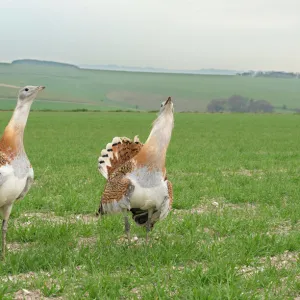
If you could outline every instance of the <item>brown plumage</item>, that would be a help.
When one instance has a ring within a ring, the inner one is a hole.
[[[3,151],[1,148],[1,140],[0,143],[0,167],[5,165],[11,161],[8,155],[4,152]]]
[[[14,127],[13,124],[9,124],[6,128],[0,141],[0,151],[1,155],[0,162],[3,161],[3,165],[4,164],[13,160],[16,155],[17,155],[20,144],[19,140],[21,140],[19,136],[18,130],[15,129],[15,125]]]
[[[104,191],[102,196],[98,214],[123,212],[125,219],[125,230],[129,238],[129,224],[126,211],[131,211],[133,218],[138,225],[146,226],[147,230],[147,237],[149,231],[157,220],[165,218],[172,206],[173,196],[172,184],[167,180],[165,167],[166,153],[171,136],[173,125],[173,105],[170,97],[162,106],[160,113],[154,124],[148,139],[144,145],[140,143],[136,135],[133,141],[127,138],[123,138],[115,137],[111,143],[107,144],[106,149],[102,150],[98,162],[98,167],[100,172],[107,180]]]
[[[129,188],[130,184],[130,180],[124,177],[126,174],[130,172],[134,169],[133,162],[130,160],[139,152],[143,145],[140,143],[131,141],[128,137],[120,138],[121,142],[118,142],[115,146],[112,142],[113,158],[110,159],[111,166],[104,166],[100,164],[99,167],[107,167],[108,179],[105,186],[105,189],[101,198],[100,207],[98,213],[101,213],[101,209],[103,205],[107,205],[115,201],[119,202],[124,196],[127,192]],[[99,157],[100,162],[104,157]]]
[[[114,157],[110,159],[111,165],[107,167],[108,177],[109,179],[106,183],[104,191],[102,195],[99,209],[97,215],[101,214],[102,204],[107,205],[105,204],[110,203],[116,200],[117,202],[121,200],[128,189],[130,185],[130,180],[124,178],[126,174],[130,173],[134,168],[134,164],[131,159],[133,158],[139,153],[143,146],[143,144],[138,141],[132,141],[126,137],[122,137],[120,142],[112,146]],[[167,182],[168,191],[170,199],[170,209],[171,209],[173,200],[173,196],[172,183],[167,180],[167,176],[165,175],[165,181]],[[166,169],[164,167],[163,171],[164,175],[166,172]],[[101,157],[99,157],[99,161],[101,161]]]
[[[132,166],[129,164],[125,164],[130,161],[130,159],[137,155],[143,146],[139,141],[132,141],[129,139],[125,137],[123,137],[120,142],[116,144],[112,144],[113,156],[114,157],[110,160],[111,164],[111,167],[108,167],[108,176],[109,178],[113,174],[116,169],[120,168],[119,172],[124,173],[122,172],[127,172],[123,174],[125,174],[129,171]]]

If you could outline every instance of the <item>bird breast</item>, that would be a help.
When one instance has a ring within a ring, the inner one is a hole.
[[[149,171],[146,167],[136,170],[127,176],[131,181],[135,188],[130,200],[130,208],[139,208],[143,210],[146,210],[151,208],[158,209],[160,208],[166,196],[168,196],[168,191],[167,184],[164,179],[162,171]]]
[[[22,157],[17,157],[9,164],[0,167],[0,207],[13,203],[20,194],[21,194],[25,187],[27,179],[29,176],[33,178],[33,170],[28,159],[26,155]]]

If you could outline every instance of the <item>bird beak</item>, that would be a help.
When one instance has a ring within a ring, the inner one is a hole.
[[[45,86],[39,86],[38,89],[38,91],[44,90],[45,88]]]
[[[165,105],[172,103],[171,97],[168,97],[167,102],[166,100]]]

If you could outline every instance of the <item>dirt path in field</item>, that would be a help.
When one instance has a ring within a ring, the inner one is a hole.
[[[35,102],[44,102],[59,103],[76,104],[91,105],[98,106],[108,106],[107,104],[103,105],[101,102],[101,105],[99,103],[95,102],[78,102],[70,101],[62,100],[64,101],[57,100],[53,100],[43,99],[41,100],[35,100]],[[16,101],[16,99],[5,98],[1,98],[0,96],[0,100]],[[1,87],[1,83],[0,85]]]
[[[9,88],[20,89],[20,87],[14,85],[10,85],[2,83],[0,83],[0,87],[5,87]]]

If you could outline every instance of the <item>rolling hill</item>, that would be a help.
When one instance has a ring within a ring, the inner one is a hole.
[[[300,81],[296,79],[268,78],[257,78],[236,76],[181,74],[150,73],[81,69],[76,66],[52,62],[25,61],[16,61],[11,64],[0,64],[0,84],[17,86],[32,85],[45,85],[46,89],[34,104],[33,109],[46,109],[63,110],[74,109],[107,110],[157,110],[161,102],[169,95],[173,97],[176,107],[176,111],[195,111],[204,112],[209,101],[213,99],[227,97],[236,94],[255,99],[261,99],[269,101],[280,110],[284,105],[289,109],[300,108]],[[11,109],[15,105],[17,90],[13,88],[1,85],[0,90],[0,109]]]

